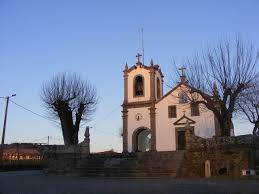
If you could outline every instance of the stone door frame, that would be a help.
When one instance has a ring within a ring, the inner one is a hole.
[[[185,133],[185,138],[186,136],[186,130],[185,126],[181,127],[175,127],[175,140],[176,150],[180,150],[178,148],[178,132],[180,131],[184,131]],[[194,133],[194,126],[190,126],[192,133]],[[185,147],[186,145],[186,140],[185,142]]]

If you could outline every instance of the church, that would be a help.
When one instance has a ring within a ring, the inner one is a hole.
[[[148,66],[141,63],[140,54],[137,54],[137,63],[131,67],[126,64],[123,72],[124,74],[124,100],[122,105],[123,133],[123,152],[166,151],[185,150],[185,126],[186,124],[190,125],[193,132],[196,136],[207,138],[211,138],[217,133],[215,116],[212,111],[209,110],[201,104],[193,103],[188,100],[190,93],[187,92],[189,87],[185,74],[185,68],[180,68],[181,72],[178,84],[165,94],[163,91],[163,74],[159,65],[154,64],[152,60]]]

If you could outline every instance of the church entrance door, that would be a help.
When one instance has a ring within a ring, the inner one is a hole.
[[[185,133],[185,129],[183,128],[176,128],[176,146],[177,150],[185,150],[186,146]]]
[[[137,130],[133,136],[133,150],[136,152],[146,152],[151,150],[151,133],[149,129],[143,128],[141,128]]]

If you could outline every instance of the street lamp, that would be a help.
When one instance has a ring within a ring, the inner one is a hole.
[[[9,101],[10,98],[16,96],[16,94],[13,94],[13,95],[5,97],[0,97],[1,98],[2,98],[6,99],[6,103],[5,114],[3,127],[2,138],[1,144],[0,155],[0,163],[2,167],[3,163],[3,154],[4,148],[5,132],[6,128],[7,116]]]

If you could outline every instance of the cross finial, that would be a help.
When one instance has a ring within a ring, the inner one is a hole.
[[[137,59],[137,64],[140,64],[140,57],[143,56],[139,53],[136,55]]]
[[[181,73],[180,77],[181,83],[185,83],[189,82],[186,80],[186,76],[185,72],[186,68],[183,66],[180,68],[178,69],[182,72]]]
[[[181,72],[181,76],[185,76],[185,72],[186,68],[183,66],[180,68],[179,69]]]

